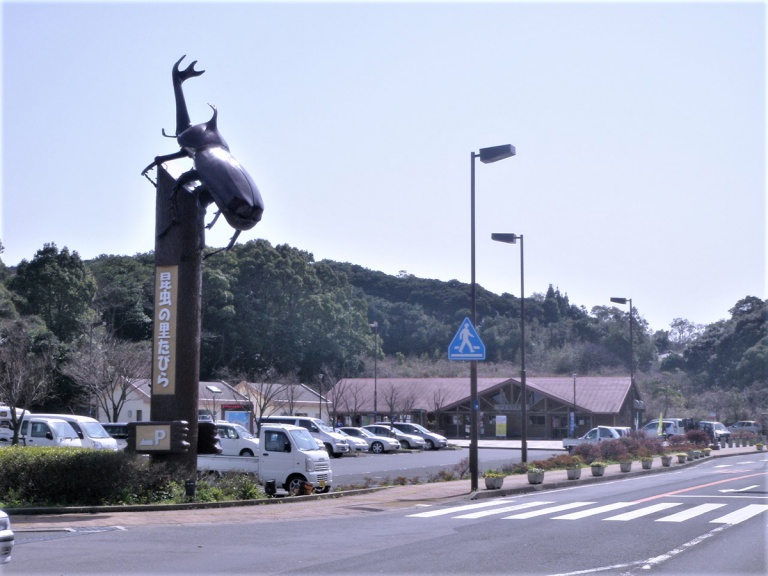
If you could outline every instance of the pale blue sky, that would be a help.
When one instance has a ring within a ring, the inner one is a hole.
[[[492,291],[519,294],[519,248],[490,241],[492,231],[525,234],[525,293],[545,292],[551,282],[580,306],[609,305],[610,296],[628,296],[653,329],[665,329],[676,316],[706,324],[728,316],[728,309],[746,294],[766,298],[766,117],[766,3],[387,2],[382,3],[8,2],[2,3],[2,259],[8,266],[30,258],[48,241],[77,251],[86,259],[103,253],[131,255],[153,249],[154,189],[139,173],[157,155],[177,151],[176,141],[161,137],[161,128],[174,132],[175,110],[169,71],[183,53],[207,73],[184,84],[193,124],[210,119],[209,102],[219,108],[219,129],[260,188],[266,206],[263,221],[240,240],[263,239],[312,252],[316,258],[350,262],[394,275],[403,270],[418,277],[470,281],[470,152],[511,142],[518,156],[491,165],[477,164],[477,282]],[[207,236],[208,245],[224,246],[233,232],[222,219]]]

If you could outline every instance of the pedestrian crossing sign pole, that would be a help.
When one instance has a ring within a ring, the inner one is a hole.
[[[469,318],[465,317],[448,348],[448,359],[460,361],[485,360],[486,352],[485,346],[479,336],[475,328]]]

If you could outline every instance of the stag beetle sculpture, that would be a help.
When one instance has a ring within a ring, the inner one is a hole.
[[[195,70],[195,60],[185,70],[179,70],[179,65],[186,56],[182,56],[173,67],[172,76],[176,106],[176,134],[168,136],[163,129],[163,136],[175,138],[182,149],[175,153],[156,157],[153,162],[142,171],[143,176],[154,167],[167,161],[188,157],[193,160],[194,168],[181,175],[174,186],[174,194],[186,184],[197,181],[202,184],[193,190],[203,208],[215,202],[218,210],[213,219],[206,227],[210,229],[221,214],[235,231],[226,250],[232,248],[241,232],[253,228],[261,219],[263,211],[263,202],[259,191],[249,174],[231,154],[227,144],[217,128],[217,109],[212,105],[213,116],[207,123],[191,125],[182,88],[183,82],[189,78],[202,75],[204,71]]]

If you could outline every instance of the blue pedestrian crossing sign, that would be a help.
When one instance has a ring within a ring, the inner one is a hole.
[[[469,318],[465,318],[450,345],[448,351],[448,360],[485,360],[486,351],[485,347],[472,323]]]

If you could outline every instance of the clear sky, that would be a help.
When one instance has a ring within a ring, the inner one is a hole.
[[[259,238],[312,252],[315,258],[349,262],[391,274],[402,271],[424,278],[470,280],[470,152],[510,142],[518,155],[494,164],[476,164],[477,283],[494,292],[520,294],[520,247],[490,241],[492,231],[524,234],[526,295],[556,286],[579,306],[609,305],[611,296],[628,297],[653,329],[666,329],[676,316],[704,325],[729,316],[728,309],[747,294],[766,299],[766,6],[764,2],[588,3],[562,2],[233,2],[2,2],[2,260],[9,266],[30,258],[49,241],[89,259],[102,254],[132,255],[154,249],[154,188],[139,173],[156,155],[178,151],[177,143],[160,135],[175,130],[175,111],[170,74],[173,63],[184,53],[206,73],[184,84],[193,124],[210,119],[209,102],[219,108],[219,129],[260,188],[266,207],[262,223],[241,235],[241,242]],[[207,236],[208,245],[225,246],[233,232],[222,218]]]

